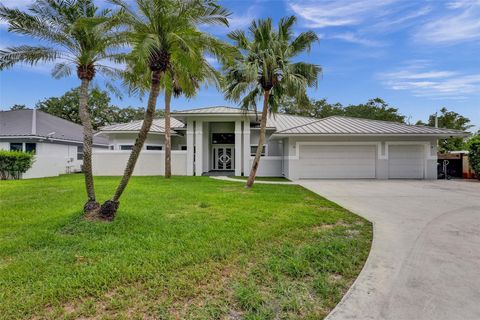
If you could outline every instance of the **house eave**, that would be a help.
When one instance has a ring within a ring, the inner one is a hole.
[[[395,136],[404,137],[436,137],[434,138],[462,137],[468,136],[467,134],[461,133],[444,134],[422,133],[375,133],[377,134],[370,133],[360,134],[348,133],[342,134],[310,133],[306,134],[292,133],[288,134],[284,133],[275,133],[271,136],[280,137],[384,137],[382,136],[391,137]]]

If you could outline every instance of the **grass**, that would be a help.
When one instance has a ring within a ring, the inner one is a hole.
[[[256,177],[255,181],[265,181],[282,182],[287,182],[292,181],[284,177]],[[235,176],[231,178],[237,179],[246,180],[249,178],[246,176]]]
[[[362,268],[370,249],[372,234],[371,224],[346,210],[298,186],[290,185],[257,185],[249,191],[240,183],[215,180],[207,177],[175,177],[169,180],[158,177],[134,177],[123,198],[117,219],[112,223],[84,221],[80,208],[85,197],[81,175],[69,175],[55,178],[0,182],[0,319],[262,319],[321,319],[336,305]],[[113,191],[118,177],[100,177],[95,180],[98,197],[105,200]]]

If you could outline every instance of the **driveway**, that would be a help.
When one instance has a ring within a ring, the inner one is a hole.
[[[360,180],[362,181],[300,180],[300,184],[307,188],[372,221],[374,225],[374,238],[371,253],[361,274],[344,298],[328,317],[329,320],[350,319],[393,319],[398,320],[409,319],[458,319],[467,320],[480,319],[480,183],[475,181],[394,181]]]

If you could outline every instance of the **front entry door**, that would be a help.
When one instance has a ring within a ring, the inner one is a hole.
[[[218,146],[214,146],[213,149],[213,170],[234,170],[234,148],[232,147]]]

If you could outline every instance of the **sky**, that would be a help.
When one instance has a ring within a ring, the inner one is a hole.
[[[320,0],[313,1],[295,0],[230,0],[219,2],[231,11],[230,28],[218,27],[203,29],[217,37],[227,40],[226,33],[238,29],[247,29],[253,19],[271,17],[276,23],[282,16],[295,15],[298,19],[295,28],[296,34],[308,30],[315,31],[320,39],[309,53],[301,54],[300,60],[321,65],[323,72],[317,87],[309,90],[310,97],[314,99],[326,98],[331,103],[339,102],[345,105],[362,103],[371,98],[380,97],[406,115],[411,123],[423,120],[443,107],[469,117],[476,129],[480,129],[480,0],[374,0],[362,1],[344,0],[340,1]],[[58,96],[80,84],[74,76],[59,81],[50,76],[52,65],[30,66],[21,65],[0,72],[0,109],[9,109],[12,104],[23,104],[34,108],[36,101],[53,96]],[[222,93],[210,87],[201,89],[197,96],[189,100],[179,99],[172,101],[172,109],[179,110],[218,105],[236,106],[233,102],[226,101]],[[0,22],[0,49],[10,46],[34,43],[27,37],[8,33],[5,23]],[[147,101],[134,97],[125,96],[120,100],[112,95],[112,103],[119,106],[144,106]],[[27,8],[32,0],[0,0],[7,7]],[[103,83],[100,78],[95,84],[102,87]],[[157,107],[162,108],[161,96]],[[215,60],[212,65],[219,67]],[[96,1],[101,6],[103,1]]]

